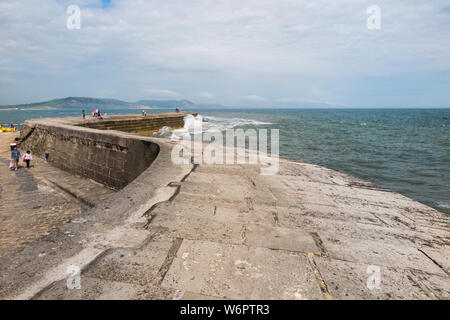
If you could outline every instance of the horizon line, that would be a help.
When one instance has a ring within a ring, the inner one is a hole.
[[[216,102],[194,102],[186,98],[174,98],[170,99],[152,98],[142,98],[135,101],[129,101],[116,98],[105,98],[82,96],[68,96],[66,97],[58,98],[58,97],[48,100],[43,101],[13,104],[0,105],[0,109],[8,107],[21,106],[43,103],[50,102],[54,100],[61,100],[71,98],[83,98],[103,100],[116,100],[131,104],[132,103],[137,103],[142,100],[169,101],[186,101],[190,102],[194,105],[205,105],[203,106],[211,105],[211,106],[215,105],[219,107],[226,108],[256,109],[268,109],[272,108],[283,109],[446,109],[450,108],[450,105],[446,106],[360,106],[362,107],[354,106],[333,105],[328,103],[317,103],[310,106],[294,106],[296,105],[288,106],[279,105],[265,106],[248,106],[226,105]]]

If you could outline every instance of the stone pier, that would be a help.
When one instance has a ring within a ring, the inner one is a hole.
[[[21,134],[22,144],[38,155],[45,149],[52,148],[52,167],[116,189],[111,195],[66,221],[60,221],[56,228],[31,240],[18,251],[0,257],[0,297],[4,299],[450,299],[450,216],[401,195],[341,173],[318,166],[280,158],[280,171],[275,175],[260,175],[261,165],[239,164],[232,165],[174,164],[171,160],[171,151],[178,142],[134,133],[142,129],[142,118],[136,117],[140,129],[134,130],[128,122],[116,127],[112,123],[90,121],[84,124],[80,118],[43,119],[27,121]],[[81,289],[71,289],[67,286],[70,265],[81,269]],[[97,162],[96,175],[85,169]],[[120,168],[132,168],[130,172],[121,172]]]

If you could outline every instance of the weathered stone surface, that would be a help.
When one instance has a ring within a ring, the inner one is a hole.
[[[141,286],[121,282],[109,281],[102,279],[92,278],[83,276],[80,280],[80,289],[67,286],[67,280],[61,280],[54,283],[33,298],[39,300],[80,300],[84,299],[89,300],[115,300],[134,299],[141,292],[145,289]]]
[[[450,217],[410,199],[360,180],[322,167],[280,158],[280,172],[271,176],[260,175],[261,165],[174,165],[171,160],[171,151],[177,142],[120,132],[76,127],[80,118],[63,120],[35,120],[36,128],[58,126],[63,130],[72,130],[95,135],[111,135],[118,145],[125,145],[128,139],[154,144],[159,147],[159,153],[148,168],[124,188],[79,216],[71,222],[61,225],[49,234],[30,243],[23,251],[0,258],[0,298],[74,299],[101,299],[108,298],[131,299],[423,299],[450,299],[448,254]],[[67,290],[65,268],[70,264],[76,264],[82,267],[82,291]],[[379,287],[370,287],[371,270],[381,270]],[[38,259],[41,253],[46,253],[46,260]],[[24,137],[34,135],[23,132]],[[115,166],[113,162],[104,166]]]
[[[201,241],[184,240],[169,271],[161,286],[177,289],[181,289],[207,295],[217,296],[230,299],[321,299],[322,295],[312,271],[308,265],[305,256],[286,252],[279,252],[263,248],[256,248],[245,246],[228,245]]]
[[[168,252],[173,244],[173,240],[169,238],[158,235],[139,249],[124,249],[120,248],[110,250],[104,254],[101,258],[92,263],[84,273],[85,276],[120,282],[124,282],[141,285],[148,285],[158,281],[158,273],[161,266],[164,262]]]
[[[0,137],[0,190],[0,257],[10,254],[19,250],[28,243],[32,242],[41,237],[47,235],[56,227],[75,218],[90,207],[94,206],[113,195],[115,191],[87,178],[76,176],[45,163],[42,159],[33,154],[33,158],[30,169],[23,168],[23,163],[20,163],[21,168],[15,172],[8,169],[10,153],[9,143],[16,134],[3,133]],[[40,259],[45,259],[48,253],[40,253]],[[55,251],[58,246],[54,244]]]
[[[379,286],[367,286],[369,276],[373,274],[370,269],[368,270],[369,265],[365,263],[357,263],[343,260],[331,259],[317,257],[315,260],[320,271],[323,276],[329,292],[331,296],[337,299],[431,299],[425,292],[420,289],[414,281],[409,278],[415,276],[407,269],[384,267],[380,267],[380,281]]]

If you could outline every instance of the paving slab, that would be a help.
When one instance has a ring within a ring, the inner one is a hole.
[[[343,260],[396,268],[407,268],[421,270],[431,274],[446,276],[445,272],[417,249],[414,246],[397,243],[387,240],[381,241],[375,241],[369,240],[338,237],[335,235],[322,234],[321,235],[324,245],[332,258]]]
[[[264,248],[256,248],[239,245],[229,245],[203,241],[184,240],[161,286],[180,290],[184,290],[201,294],[222,297],[230,299],[322,299],[323,295],[317,285],[315,277],[304,255],[299,255],[279,250],[272,250]]]
[[[132,284],[88,277],[81,275],[79,284],[81,288],[74,287],[74,283],[68,287],[67,280],[61,280],[52,284],[33,298],[36,300],[126,300],[135,299],[139,294],[145,290],[144,287]]]
[[[236,244],[244,244],[252,246],[303,252],[318,252],[319,250],[313,238],[309,233],[302,230],[279,227],[253,223],[240,223],[231,221],[226,222],[221,219],[215,219],[215,216],[206,217],[201,215],[183,214],[179,214],[176,210],[159,212],[158,209],[155,209],[151,227],[162,227],[167,228],[171,237],[213,241]],[[250,211],[249,215],[253,214]]]
[[[89,265],[83,274],[88,277],[93,277],[112,281],[123,282],[140,285],[148,285],[158,280],[158,273],[164,262],[168,252],[173,244],[173,239],[165,237],[157,236],[140,248],[128,249],[119,248],[110,250],[101,257]]]
[[[315,261],[322,274],[330,294],[334,299],[345,300],[379,299],[383,300],[396,299],[404,300],[409,299],[423,299],[427,300],[431,299],[414,281],[410,279],[413,275],[410,271],[406,269],[386,267],[340,260],[316,257]],[[379,274],[379,283],[371,279],[377,275],[375,273]]]

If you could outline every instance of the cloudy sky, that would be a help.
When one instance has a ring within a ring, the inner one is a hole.
[[[261,106],[315,106],[326,105],[352,107],[429,107],[450,106],[450,0],[412,0],[406,1],[362,0],[316,1],[296,0],[108,0],[18,0],[14,1],[0,0],[0,105],[34,102],[69,96],[114,98],[135,101],[141,99],[189,99],[195,102],[254,107]],[[368,30],[366,8],[376,4],[381,10],[381,29]],[[73,4],[81,7],[81,29],[67,29],[68,6]]]

